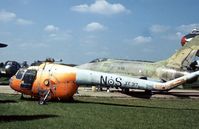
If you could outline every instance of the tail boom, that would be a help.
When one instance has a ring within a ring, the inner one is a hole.
[[[134,89],[153,90],[163,91],[172,89],[187,82],[189,80],[199,76],[199,71],[191,73],[188,74],[173,80],[163,83],[152,81],[135,78],[113,74],[106,73],[93,71],[87,70],[77,69],[77,74],[76,83],[79,85],[98,85],[112,87],[116,87]]]

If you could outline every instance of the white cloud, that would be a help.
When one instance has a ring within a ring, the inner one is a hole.
[[[176,32],[176,36],[180,38],[184,35],[180,32]]]
[[[47,25],[44,29],[45,32],[47,32],[45,35],[45,41],[49,43],[52,42],[56,42],[54,41],[58,42],[56,41],[62,42],[62,41],[66,42],[72,39],[73,38],[73,34],[72,36],[71,31],[63,31],[58,27],[54,25]]]
[[[44,32],[45,31],[49,33],[53,33],[58,31],[59,29],[59,28],[53,25],[48,25],[44,28]]]
[[[19,19],[16,20],[16,23],[19,25],[32,25],[33,23],[33,21],[28,20],[19,18]]]
[[[49,39],[50,43],[52,41],[67,41],[71,39],[72,39],[73,36],[69,33],[67,32],[61,32],[59,33],[53,34],[55,33],[53,33],[49,35]]]
[[[199,23],[197,24],[196,22],[195,24],[179,25],[181,26],[174,27],[163,25],[155,24],[157,25],[152,25],[149,29],[150,33],[151,32],[150,34],[154,37],[156,37],[166,40],[179,41],[183,35],[185,35],[189,33],[191,33],[194,28],[199,28]]]
[[[178,27],[173,27],[165,25],[164,25],[157,24],[153,25],[149,28],[150,34],[154,37],[152,38],[157,40],[158,39],[167,40],[174,41],[178,41],[181,37],[183,35],[182,32],[181,32],[176,29]]]
[[[84,29],[84,30],[89,32],[98,31],[102,31],[106,29],[107,28],[103,25],[97,22],[91,22],[93,23],[89,23]]]
[[[189,33],[195,28],[199,28],[199,24],[190,24],[186,25],[182,25],[178,27],[177,26],[177,30],[183,33]]]
[[[41,43],[37,43],[30,41],[29,42],[21,43],[19,45],[22,49],[33,48],[31,47],[37,48],[46,47],[49,46],[45,43],[43,43],[39,42]]]
[[[19,19],[15,13],[3,10],[1,11],[0,12],[0,22],[10,22],[11,21],[17,24],[18,25],[29,25],[33,24],[33,21],[28,20],[20,18]]]
[[[89,6],[87,4],[83,4],[81,5],[73,6],[71,9],[71,10],[79,12],[88,12],[89,10]]]
[[[133,40],[134,44],[147,43],[151,42],[152,40],[153,39],[149,36],[150,37],[139,36],[137,38],[136,36]]]
[[[153,33],[163,33],[169,30],[171,28],[169,26],[159,25],[153,25],[150,27],[150,31]]]
[[[1,11],[0,12],[0,22],[3,21],[1,22],[6,22],[14,20],[16,18],[16,14],[12,12],[8,12],[8,11],[3,10]]]
[[[95,3],[91,4],[92,5],[85,4],[74,6],[71,8],[71,10],[84,13],[88,12],[89,13],[94,13],[106,15],[116,14],[126,12],[131,12],[125,8],[122,4],[118,3],[113,4],[109,3],[105,0],[96,0]]]

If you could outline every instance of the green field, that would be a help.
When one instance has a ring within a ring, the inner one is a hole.
[[[11,128],[16,129],[136,129],[134,128],[143,129],[195,129],[199,128],[199,100],[195,100],[181,99],[177,100],[161,99],[163,100],[157,99],[148,100],[144,99],[120,99],[106,98],[84,97],[74,97],[75,101],[70,103],[62,102],[50,102],[46,105],[38,105],[37,102],[30,99],[26,100],[20,100],[20,95],[14,95],[0,94],[0,129],[7,129]]]
[[[9,84],[9,78],[4,77],[0,77],[0,84]]]

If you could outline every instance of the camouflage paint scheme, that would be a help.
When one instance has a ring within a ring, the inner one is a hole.
[[[91,70],[117,74],[122,75],[133,77],[135,77],[145,79],[149,79],[163,81],[163,82],[175,79],[176,78],[180,77],[194,71],[190,66],[190,65],[199,54],[198,55],[199,45],[199,36],[194,37],[191,41],[187,43],[168,59],[156,62],[142,61],[134,61],[115,59],[105,59],[107,58],[101,59],[97,59],[89,63],[83,64],[76,67],[79,68]],[[199,87],[199,81],[189,84],[185,84],[192,87],[192,88],[197,87]]]

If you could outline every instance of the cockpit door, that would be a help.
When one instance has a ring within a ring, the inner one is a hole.
[[[27,70],[24,75],[22,79],[21,88],[29,90],[33,89],[32,88],[32,86],[37,74],[37,71],[35,70]]]

